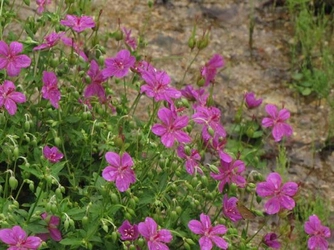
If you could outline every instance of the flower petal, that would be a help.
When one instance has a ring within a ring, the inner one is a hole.
[[[107,152],[105,155],[106,161],[112,166],[117,168],[121,166],[120,159],[120,158],[119,154],[118,154],[114,152]]]

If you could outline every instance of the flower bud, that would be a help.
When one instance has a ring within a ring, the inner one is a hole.
[[[195,37],[190,37],[188,41],[188,46],[191,50],[194,49],[195,45],[196,47],[196,42],[197,42]]]
[[[216,173],[214,174],[218,174],[219,173],[219,169],[214,165],[210,164],[208,164],[208,166],[211,172]]]
[[[30,0],[23,0],[24,4],[28,6],[30,6]]]
[[[18,185],[18,180],[14,177],[16,176],[11,176],[9,179],[9,185],[12,190],[16,190],[16,189]]]
[[[113,33],[113,35],[116,41],[121,41],[123,38],[123,32],[122,31],[118,29],[118,30]]]
[[[202,77],[200,77],[197,81],[197,83],[196,83],[198,87],[203,87],[205,83],[205,79]]]

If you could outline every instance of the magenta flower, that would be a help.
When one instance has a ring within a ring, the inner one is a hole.
[[[123,26],[122,30],[125,36],[125,43],[126,45],[134,50],[136,50],[137,46],[137,43],[135,38],[131,37],[131,32],[133,31],[129,30],[128,30],[124,27]]]
[[[283,109],[279,111],[278,110],[276,105],[268,104],[265,108],[266,112],[268,113],[270,117],[263,118],[262,122],[262,126],[266,128],[269,127],[273,127],[272,134],[276,142],[280,141],[281,140],[283,136],[291,136],[293,132],[293,131],[292,127],[288,124],[283,121],[287,120],[290,116],[290,112],[286,109]]]
[[[33,47],[33,51],[45,49],[48,49],[56,45],[64,35],[66,33],[62,32],[59,33],[53,32],[44,38],[45,41],[46,42],[39,45],[34,48]]]
[[[223,249],[227,249],[228,247],[228,243],[221,237],[217,235],[225,234],[227,232],[227,228],[223,225],[219,225],[213,226],[211,225],[211,221],[209,216],[202,213],[200,216],[200,221],[196,220],[191,220],[188,224],[189,229],[193,232],[193,233],[198,234],[203,236],[199,239],[200,249],[203,250],[211,250],[213,247],[213,242],[218,248]]]
[[[271,197],[264,205],[265,209],[268,214],[276,214],[282,209],[292,210],[295,206],[295,202],[291,197],[295,195],[298,191],[298,187],[297,183],[293,182],[288,182],[282,185],[282,181],[280,175],[277,173],[270,173],[267,177],[265,182],[261,182],[257,184],[256,189],[257,194],[261,197]]]
[[[3,84],[1,85],[0,86],[0,108],[4,106],[10,115],[14,115],[17,111],[17,107],[16,103],[23,103],[26,101],[26,97],[23,93],[17,92],[15,90],[16,88],[12,81],[5,80]]]
[[[195,102],[196,103],[193,106],[195,110],[198,107],[203,107],[207,104],[206,103],[209,96],[210,95],[206,92],[205,88],[194,89],[192,85],[187,85],[182,89],[181,90],[182,96],[186,98],[187,100]]]
[[[257,99],[256,100],[255,96],[253,92],[249,92],[244,95],[244,96],[246,107],[249,109],[253,109],[261,105],[262,104],[262,100],[261,98]]]
[[[41,91],[42,93],[43,98],[48,100],[50,101],[52,106],[57,109],[59,108],[59,102],[61,98],[61,94],[58,88],[57,83],[58,81],[56,76],[55,73],[51,72],[43,71],[43,73],[42,80],[44,84]]]
[[[188,125],[188,117],[184,116],[178,117],[175,113],[170,110],[166,108],[161,108],[158,112],[158,116],[162,123],[163,124],[154,124],[151,129],[154,134],[161,137],[161,141],[165,147],[169,148],[174,145],[175,140],[181,143],[188,143],[191,141],[191,137],[185,132],[181,130]]]
[[[277,240],[278,238],[276,234],[277,233],[267,233],[264,237],[262,241],[265,245],[271,248],[276,249],[280,249],[281,245],[279,241]]]
[[[27,235],[25,231],[19,226],[15,226],[11,229],[0,229],[0,240],[6,244],[9,245],[9,250],[18,250],[31,249],[33,250],[38,249],[42,242],[40,238],[35,236],[31,236],[27,237]]]
[[[74,39],[66,37],[61,37],[62,42],[67,46],[72,47],[75,52],[87,62],[88,60],[88,58],[86,54],[84,53],[83,48],[83,44],[81,43],[79,44],[74,41]]]
[[[44,8],[45,8],[47,4],[51,4],[51,0],[36,0],[36,4],[38,5],[37,12],[39,14],[43,13],[44,12]]]
[[[0,41],[0,69],[4,69],[5,68],[8,74],[8,76],[16,76],[20,74],[21,68],[25,68],[29,67],[31,63],[31,59],[26,55],[19,55],[23,50],[23,46],[21,43],[17,42],[11,42],[9,46],[3,41]]]
[[[186,170],[190,175],[192,175],[198,172],[198,173],[202,175],[203,173],[202,169],[199,166],[198,160],[199,161],[201,160],[201,156],[200,155],[196,149],[191,149],[190,155],[186,154],[185,150],[183,145],[180,145],[177,149],[177,153],[179,157],[184,159],[186,160],[185,164]]]
[[[110,165],[105,168],[102,173],[103,178],[108,181],[113,182],[115,182],[117,188],[120,192],[124,192],[125,191],[129,188],[130,184],[134,183],[136,181],[136,177],[134,172],[131,167],[134,165],[133,161],[130,155],[125,152],[121,157],[119,154],[112,152],[107,152],[105,156],[105,157],[107,161]]]
[[[232,222],[236,222],[243,219],[243,218],[239,211],[238,210],[237,205],[238,199],[235,197],[228,198],[226,194],[225,194],[223,198],[223,213],[225,217],[230,219]]]
[[[205,64],[206,65],[201,68],[201,74],[202,76],[205,80],[205,85],[203,86],[208,86],[214,79],[217,73],[217,69],[220,68],[222,68],[224,66],[224,62],[223,57],[217,54],[216,54],[212,56],[212,57],[209,61],[209,62]]]
[[[134,66],[136,60],[134,56],[131,56],[130,52],[127,50],[122,50],[117,53],[116,57],[112,58],[107,58],[105,61],[106,67],[102,72],[103,76],[106,78],[113,76],[117,78],[121,78],[125,77],[128,73],[130,68]]]
[[[201,124],[203,125],[202,134],[203,139],[206,141],[210,139],[215,136],[226,137],[226,132],[220,121],[221,117],[221,113],[219,109],[214,107],[196,107],[196,112],[192,117],[195,123]],[[210,134],[208,130],[209,128],[213,130],[214,134],[215,135],[210,135]]]
[[[92,17],[88,16],[83,16],[79,17],[74,15],[66,15],[65,19],[60,21],[60,24],[72,28],[75,32],[79,33],[89,28],[93,28],[95,27],[95,23]]]
[[[146,83],[146,84],[142,85],[140,89],[141,93],[145,93],[148,97],[154,98],[155,101],[166,101],[170,103],[172,102],[172,99],[177,99],[181,97],[181,92],[174,88],[169,86],[170,80],[170,78],[166,72],[162,71],[150,70],[146,70],[148,71],[142,71],[141,74],[142,77]]]
[[[239,160],[235,160],[229,163],[222,160],[221,159],[221,164],[218,168],[219,172],[218,174],[214,173],[210,173],[210,176],[216,180],[220,180],[219,189],[221,193],[226,183],[231,184],[231,183],[235,183],[238,187],[244,187],[246,186],[246,182],[245,178],[241,176],[241,173],[245,171],[245,165],[243,161]]]
[[[54,147],[51,148],[47,146],[44,146],[43,149],[43,153],[44,157],[52,163],[54,163],[58,162],[62,159],[64,155],[60,152],[58,148],[54,146]]]
[[[228,163],[232,162],[233,158],[227,153],[224,150],[225,146],[227,142],[226,138],[215,135],[211,140],[207,141],[206,140],[206,145],[210,148],[212,148],[217,153],[218,153],[220,159]]]
[[[136,224],[132,225],[130,223],[128,220],[125,220],[122,224],[118,229],[118,231],[121,235],[121,239],[124,241],[128,240],[133,241],[137,239],[139,235],[138,227]]]
[[[144,222],[140,222],[138,226],[139,233],[146,239],[148,245],[148,249],[151,250],[158,250],[156,249],[163,250],[167,250],[169,249],[167,245],[163,243],[169,243],[172,239],[172,235],[169,230],[165,229],[163,229],[157,230],[158,226],[156,222],[151,218],[147,216]]]
[[[150,72],[155,73],[153,72],[158,71],[148,62],[143,60],[141,61],[136,62],[135,66],[134,67],[134,71],[135,71],[141,75],[144,73],[142,72]]]
[[[309,235],[310,235],[310,237],[308,241],[308,248],[311,250],[317,249],[322,250],[327,250],[328,248],[328,243],[326,239],[330,237],[331,233],[329,228],[325,226],[322,225],[320,220],[319,219],[316,215],[310,215],[309,220],[305,222],[304,227],[305,232]]]
[[[42,215],[41,213],[41,218],[46,221],[47,225],[48,233],[41,233],[37,235],[40,238],[44,241],[45,241],[50,237],[55,241],[61,241],[62,239],[61,233],[57,228],[60,222],[60,218],[57,216],[48,216],[48,214],[47,213],[43,213]]]
[[[105,91],[102,85],[102,84],[106,79],[103,75],[99,68],[98,63],[94,60],[91,61],[89,72],[88,70],[87,74],[91,77],[91,82],[86,88],[84,92],[84,98],[88,98],[92,96],[96,96],[99,98],[100,102],[104,102],[106,100],[106,96]]]

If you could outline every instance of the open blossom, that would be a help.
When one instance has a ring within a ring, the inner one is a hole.
[[[281,176],[277,173],[270,173],[267,177],[265,182],[261,182],[257,184],[256,189],[257,194],[261,197],[270,197],[270,199],[265,203],[264,208],[268,214],[276,214],[282,209],[292,210],[295,206],[295,202],[292,197],[297,193],[298,187],[297,183],[293,182],[288,182],[282,185]]]
[[[64,155],[61,153],[57,147],[53,147],[51,148],[47,146],[44,146],[43,149],[43,153],[44,157],[52,163],[54,163],[58,162],[62,159]]]
[[[167,108],[161,108],[158,112],[158,116],[162,123],[163,124],[153,124],[151,131],[158,136],[161,136],[161,141],[165,147],[169,148],[174,145],[175,140],[181,143],[189,143],[191,140],[190,136],[185,132],[181,130],[188,125],[188,116],[183,116],[179,117],[173,112]]]
[[[65,19],[60,21],[60,24],[72,28],[75,32],[79,33],[89,28],[93,28],[95,27],[95,23],[92,17],[88,16],[83,16],[79,17],[74,15],[66,15]]]
[[[285,136],[291,136],[293,132],[293,130],[291,126],[285,122],[290,116],[290,112],[286,109],[285,108],[279,111],[278,112],[277,106],[272,104],[268,104],[265,108],[266,111],[270,117],[263,118],[262,122],[262,126],[266,128],[269,127],[273,127],[272,132],[273,138],[274,136],[275,141],[281,141],[282,137]]]
[[[127,50],[120,50],[114,58],[107,58],[105,61],[106,68],[102,71],[103,76],[106,78],[113,76],[117,78],[121,78],[125,77],[128,73],[130,68],[134,66],[136,60],[134,56],[131,56],[130,52]]]
[[[245,171],[245,165],[243,161],[239,160],[235,160],[231,162],[226,162],[222,160],[220,161],[221,165],[218,167],[219,173],[211,173],[210,176],[216,180],[220,180],[220,183],[218,188],[221,193],[226,183],[230,184],[233,183],[237,185],[239,187],[245,187],[246,183],[245,177],[241,176],[241,173]]]
[[[169,230],[165,229],[162,229],[158,230],[158,226],[156,222],[151,218],[147,216],[144,222],[140,222],[138,226],[139,233],[146,239],[148,245],[148,249],[151,250],[158,250],[156,249],[163,250],[167,250],[169,249],[167,245],[164,243],[169,243],[172,239],[172,235]]]
[[[52,32],[52,33],[48,35],[44,38],[45,42],[33,48],[33,51],[45,49],[48,49],[56,45],[64,35],[66,33],[62,32],[56,33],[57,32]]]
[[[37,6],[38,4],[37,13],[40,14],[44,12],[44,8],[45,8],[47,4],[51,4],[51,0],[36,0]]]
[[[253,92],[249,92],[244,95],[246,107],[249,109],[253,109],[261,105],[262,104],[262,100],[261,98],[257,99],[256,100],[255,96]]]
[[[198,106],[203,107],[206,105],[207,100],[209,96],[209,93],[206,92],[205,88],[194,89],[192,85],[187,85],[182,89],[181,90],[182,96],[186,98],[187,100],[195,102],[193,106],[195,110]]]
[[[87,73],[90,77],[91,78],[91,82],[86,88],[84,92],[84,98],[88,98],[92,96],[96,96],[99,98],[100,102],[104,102],[106,100],[106,96],[105,91],[102,85],[102,84],[106,79],[103,75],[101,70],[100,70],[98,65],[96,61],[92,59],[90,66],[90,68]]]
[[[29,67],[31,63],[31,59],[26,55],[20,55],[20,54],[23,50],[23,46],[21,43],[17,42],[11,42],[9,46],[3,41],[0,41],[0,69],[6,69],[7,72],[9,76],[16,76],[20,74],[21,68],[25,68]]]
[[[133,31],[129,30],[128,30],[124,27],[123,26],[122,30],[125,36],[124,40],[125,40],[126,45],[130,47],[134,50],[136,50],[137,46],[137,42],[135,38],[131,37],[131,32]]]
[[[136,180],[135,174],[133,170],[132,171],[132,166],[134,165],[133,161],[130,155],[125,152],[121,157],[119,154],[112,152],[107,152],[105,156],[105,157],[107,161],[110,165],[105,168],[102,173],[102,177],[106,180],[111,182],[115,182],[117,188],[120,192],[124,192],[125,191],[129,188],[130,184],[134,183]]]
[[[218,69],[223,67],[224,66],[224,62],[223,57],[217,54],[216,54],[212,56],[212,57],[209,61],[209,62],[205,64],[206,65],[201,68],[201,74],[204,79],[205,79],[205,83],[204,86],[208,86],[214,79],[217,73],[217,71]]]
[[[33,236],[27,236],[26,232],[19,226],[15,226],[11,229],[0,229],[0,240],[6,244],[10,246],[9,247],[8,249],[13,250],[18,250],[31,249],[33,250],[38,249],[42,242],[42,241],[39,237]]]
[[[330,237],[331,233],[329,228],[325,226],[322,225],[320,220],[319,219],[316,215],[310,215],[309,220],[305,222],[304,227],[305,232],[306,232],[310,237],[308,241],[308,248],[311,250],[319,249],[320,250],[325,250],[329,249],[328,246],[328,241],[325,239]]]
[[[43,98],[49,100],[52,106],[57,109],[59,108],[59,102],[61,98],[61,94],[58,88],[57,82],[58,82],[57,78],[55,74],[56,73],[44,71],[43,73],[42,80],[44,84],[41,91],[42,93]]]
[[[205,142],[208,147],[213,149],[217,153],[218,153],[220,159],[228,163],[232,162],[233,158],[227,153],[224,150],[225,146],[227,142],[227,139],[223,137],[216,135],[210,140],[206,141]]]
[[[198,234],[203,236],[199,239],[200,249],[203,250],[211,250],[213,247],[213,242],[218,248],[222,249],[226,249],[228,248],[228,244],[221,236],[217,236],[220,235],[224,234],[227,232],[227,228],[223,225],[219,225],[213,226],[211,225],[211,221],[209,216],[202,213],[200,216],[200,221],[196,220],[191,220],[188,224],[189,229],[193,232],[193,233]]]
[[[170,77],[168,75],[165,71],[148,70],[146,71],[142,71],[141,74],[142,77],[146,83],[146,84],[142,85],[140,91],[141,93],[145,93],[148,97],[154,98],[155,101],[166,101],[170,103],[172,102],[172,99],[177,99],[181,97],[181,92],[174,88],[169,85],[170,81]]]
[[[186,159],[185,165],[186,169],[187,172],[191,175],[192,175],[198,172],[199,174],[203,174],[203,172],[199,165],[198,161],[200,161],[201,157],[197,150],[195,149],[191,149],[190,154],[189,156],[185,151],[183,145],[180,145],[177,149],[177,153],[180,158]]]
[[[138,227],[136,224],[132,225],[130,223],[128,220],[125,220],[122,224],[118,229],[118,231],[121,235],[121,239],[124,241],[129,240],[133,241],[137,239],[139,235]]]
[[[23,103],[26,101],[26,97],[23,93],[17,92],[15,90],[16,88],[12,81],[5,80],[3,84],[1,85],[0,86],[0,108],[4,106],[10,115],[14,115],[17,111],[17,107],[16,103]]]
[[[276,234],[277,233],[267,233],[264,237],[262,241],[265,245],[271,248],[276,249],[280,249],[281,245],[281,243],[277,240],[278,238]]]
[[[240,221],[238,220],[244,219],[238,210],[237,205],[238,199],[235,197],[228,198],[226,194],[225,194],[223,198],[223,212],[224,216],[228,218],[233,222]]]
[[[44,241],[45,241],[50,237],[55,241],[61,241],[62,239],[61,233],[58,228],[60,222],[60,218],[57,216],[52,215],[50,216],[46,213],[42,213],[41,216],[42,219],[46,221],[47,225],[48,232],[46,233],[41,233],[37,235],[40,238]]]
[[[67,46],[72,47],[75,52],[82,58],[87,62],[88,60],[88,58],[86,54],[84,53],[83,48],[83,44],[82,42],[80,43],[75,42],[74,39],[63,36],[64,37],[61,37],[62,42]]]

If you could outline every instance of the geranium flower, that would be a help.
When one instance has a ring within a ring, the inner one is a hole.
[[[242,216],[238,210],[237,205],[238,199],[235,197],[228,198],[226,194],[225,194],[223,198],[223,212],[224,216],[228,218],[233,222],[235,222],[243,219],[243,217]]]
[[[246,107],[249,109],[253,109],[261,105],[262,104],[262,100],[261,98],[257,99],[256,100],[255,96],[253,92],[249,92],[244,95],[244,96]]]
[[[135,38],[131,37],[131,32],[133,31],[129,30],[128,30],[124,27],[123,26],[122,30],[125,36],[124,40],[127,46],[131,47],[134,50],[136,50],[137,46],[137,42]]]
[[[185,165],[186,169],[187,172],[191,175],[198,172],[198,173],[202,175],[203,173],[202,169],[199,166],[198,160],[199,162],[201,158],[201,157],[197,150],[195,149],[191,149],[190,155],[186,154],[185,150],[183,145],[180,145],[177,149],[177,153],[180,158],[186,159]]]
[[[130,223],[128,220],[125,220],[122,224],[118,229],[118,231],[121,235],[121,239],[124,241],[128,240],[133,241],[137,239],[139,235],[138,227],[136,224],[132,225]]]
[[[44,8],[45,8],[47,4],[51,4],[51,0],[36,0],[36,4],[38,5],[37,12],[39,14],[43,13],[44,12]]]
[[[54,147],[51,148],[47,146],[44,146],[43,149],[43,153],[44,157],[52,163],[54,163],[58,162],[62,159],[64,155],[60,152],[58,148],[54,146]]]
[[[308,248],[311,250],[317,249],[322,250],[327,250],[328,248],[328,241],[325,239],[330,237],[331,233],[329,228],[325,226],[322,225],[320,220],[319,219],[316,215],[310,215],[309,220],[305,222],[304,227],[305,232],[310,236],[309,240],[308,241]]]
[[[0,69],[6,69],[8,76],[16,76],[20,74],[21,68],[25,68],[29,67],[31,63],[31,59],[26,55],[19,55],[23,50],[23,46],[21,43],[17,42],[11,42],[9,46],[3,41],[0,41]]]
[[[228,243],[221,237],[217,235],[225,234],[227,232],[227,228],[223,225],[219,225],[213,226],[211,225],[211,221],[209,216],[202,213],[200,216],[200,221],[196,220],[191,220],[188,224],[189,229],[193,232],[193,233],[198,234],[203,236],[199,239],[200,249],[203,250],[211,250],[213,246],[213,242],[218,248],[223,249],[227,249],[228,247]]]
[[[107,152],[105,156],[105,157],[107,161],[110,165],[105,168],[102,173],[102,177],[106,180],[111,182],[115,182],[117,188],[120,192],[124,192],[125,191],[129,188],[130,184],[134,183],[136,180],[135,174],[131,167],[134,165],[133,161],[130,155],[125,152],[121,157],[119,154],[112,152]]]
[[[45,36],[44,41],[45,39],[45,43],[43,43],[33,48],[33,51],[45,49],[48,49],[56,45],[64,35],[66,33],[62,32],[59,33],[53,32],[47,36]]]
[[[84,52],[82,46],[83,48],[83,43],[77,44],[79,43],[74,42],[74,39],[66,37],[62,37],[61,39],[63,43],[67,46],[72,47],[77,54],[87,62],[88,61],[88,57],[87,56]]]
[[[84,92],[84,98],[88,98],[92,96],[96,96],[99,98],[100,102],[104,102],[106,100],[106,96],[105,91],[102,85],[102,84],[106,79],[103,75],[99,68],[99,67],[96,61],[92,59],[90,66],[90,68],[87,73],[90,77],[91,78],[91,82],[86,88]]]
[[[107,58],[105,61],[106,67],[102,72],[103,76],[106,78],[113,76],[117,78],[121,78],[125,77],[128,73],[130,68],[134,66],[136,60],[134,56],[131,56],[130,52],[127,50],[122,50],[117,53],[116,57],[112,58]]]
[[[206,92],[205,88],[193,89],[195,88],[191,85],[187,85],[182,89],[181,90],[182,96],[186,98],[187,100],[195,102],[195,103],[193,106],[194,110],[195,109],[198,107],[203,107],[206,105],[207,99],[209,96],[210,95]]]
[[[42,93],[43,98],[49,100],[52,106],[57,109],[59,108],[59,102],[61,98],[61,94],[58,88],[57,83],[58,81],[56,76],[55,73],[51,72],[44,71],[43,73],[42,80],[44,84],[41,91]]]
[[[224,150],[225,146],[227,142],[226,138],[215,135],[211,140],[207,141],[206,140],[206,145],[215,150],[218,154],[220,159],[228,163],[232,162],[233,158],[227,153]]]
[[[149,72],[153,72],[153,74],[156,70],[157,71],[149,62],[142,60],[143,61],[139,61],[135,63],[134,70],[135,71],[141,75],[142,75],[142,73],[147,71]]]
[[[174,145],[175,140],[181,143],[188,143],[191,141],[191,137],[185,132],[181,130],[188,125],[188,116],[183,116],[179,117],[173,112],[167,108],[161,108],[158,112],[158,116],[162,123],[163,124],[153,124],[151,131],[158,136],[161,136],[161,141],[165,147],[169,148]]]
[[[158,226],[156,222],[151,218],[147,216],[144,222],[140,222],[138,226],[139,233],[146,239],[148,247],[149,250],[158,250],[156,249],[163,250],[167,250],[169,249],[167,245],[163,243],[169,243],[172,239],[172,235],[169,230],[165,229],[163,229],[157,230]]]
[[[19,226],[15,226],[11,229],[0,229],[0,240],[6,244],[9,245],[9,250],[16,250],[31,249],[33,250],[38,249],[42,242],[40,238],[35,236],[31,236],[27,237],[27,235],[25,231]]]
[[[61,241],[62,239],[61,233],[58,228],[58,226],[60,222],[60,218],[57,216],[52,215],[50,216],[49,217],[47,213],[42,213],[41,216],[42,219],[46,221],[47,225],[48,233],[41,233],[37,235],[40,238],[44,241],[45,241],[50,237],[55,241]]]
[[[16,88],[12,81],[5,80],[3,84],[1,85],[0,86],[0,108],[4,106],[10,115],[14,115],[17,111],[17,107],[16,103],[23,103],[26,101],[26,97],[23,93],[17,92],[15,90]]]
[[[290,113],[287,109],[283,109],[279,111],[278,112],[277,106],[272,104],[268,104],[265,108],[266,111],[270,117],[263,118],[262,122],[262,126],[266,128],[269,127],[273,127],[272,132],[272,134],[274,138],[277,142],[281,140],[283,136],[291,136],[293,132],[293,130],[291,126],[284,121],[290,117]]]
[[[224,62],[223,57],[218,54],[216,54],[212,56],[212,57],[209,61],[209,62],[205,64],[206,65],[201,68],[201,74],[204,79],[205,79],[205,83],[204,86],[208,86],[214,79],[217,73],[217,69],[222,67],[224,66]]]
[[[280,249],[281,245],[281,243],[277,240],[278,238],[276,234],[277,233],[267,233],[264,237],[262,241],[265,245],[271,248],[276,249]]]
[[[245,177],[241,176],[241,173],[245,171],[245,165],[243,161],[239,160],[235,160],[231,162],[226,162],[222,160],[221,159],[221,164],[218,168],[219,172],[218,174],[214,173],[210,173],[210,176],[216,180],[220,181],[219,187],[218,188],[221,193],[226,183],[230,184],[233,183],[237,185],[239,187],[245,187],[246,183]]]
[[[95,23],[92,17],[88,16],[83,16],[79,17],[74,15],[66,15],[65,19],[60,21],[60,24],[72,28],[75,32],[79,33],[89,28],[93,28],[95,27]]]
[[[150,70],[146,70],[148,71],[142,71],[141,74],[142,77],[146,83],[146,84],[142,85],[140,91],[141,93],[145,93],[148,97],[154,98],[155,101],[166,101],[170,103],[172,102],[172,99],[177,99],[181,97],[182,96],[181,92],[174,88],[169,85],[170,81],[170,78],[166,72],[162,71]]]
[[[291,197],[297,193],[298,189],[298,184],[294,182],[288,182],[282,185],[281,176],[277,173],[270,173],[267,177],[265,182],[261,182],[257,184],[256,189],[257,194],[261,197],[271,197],[264,205],[265,209],[268,214],[276,214],[282,209],[292,210],[295,206],[295,201]]]

